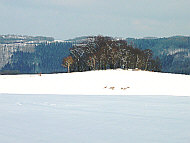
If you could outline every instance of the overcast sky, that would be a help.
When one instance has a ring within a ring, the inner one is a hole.
[[[51,36],[57,39],[66,39],[89,35],[100,35],[118,37],[130,37],[137,38],[150,36],[159,37],[165,37],[177,35],[183,35],[190,36],[190,0],[0,0],[0,34],[11,34],[32,35]]]

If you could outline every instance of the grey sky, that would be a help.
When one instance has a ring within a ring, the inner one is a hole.
[[[53,36],[57,39],[67,39],[87,35],[106,35],[116,37],[145,37],[149,36],[164,37],[176,35],[190,35],[190,7],[189,9],[190,1],[188,0],[0,0],[0,28],[1,34],[10,34],[33,35]]]

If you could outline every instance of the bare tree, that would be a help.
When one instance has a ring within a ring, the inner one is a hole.
[[[68,71],[69,74],[70,70],[70,65],[74,63],[72,62],[74,62],[72,57],[70,56],[67,57],[63,59],[63,64],[61,64],[65,67],[67,67]]]

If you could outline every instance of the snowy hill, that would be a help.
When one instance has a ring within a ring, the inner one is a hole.
[[[190,87],[189,89],[190,81],[190,76],[186,75],[173,74],[142,71],[123,70],[118,69],[118,70],[95,71],[75,73],[52,74],[32,75],[0,75],[0,93],[26,94],[51,94],[74,95],[165,95],[186,96],[190,96]]]

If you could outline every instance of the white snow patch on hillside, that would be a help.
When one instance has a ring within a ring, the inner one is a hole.
[[[190,81],[190,76],[186,75],[172,74],[166,73],[162,73],[143,71],[137,71],[123,70],[120,69],[116,70],[97,71],[81,72],[72,73],[52,74],[43,74],[40,76],[39,74],[33,75],[0,75],[0,93],[25,94],[53,94],[76,95],[163,95],[186,96],[190,96],[190,87],[189,89]]]

